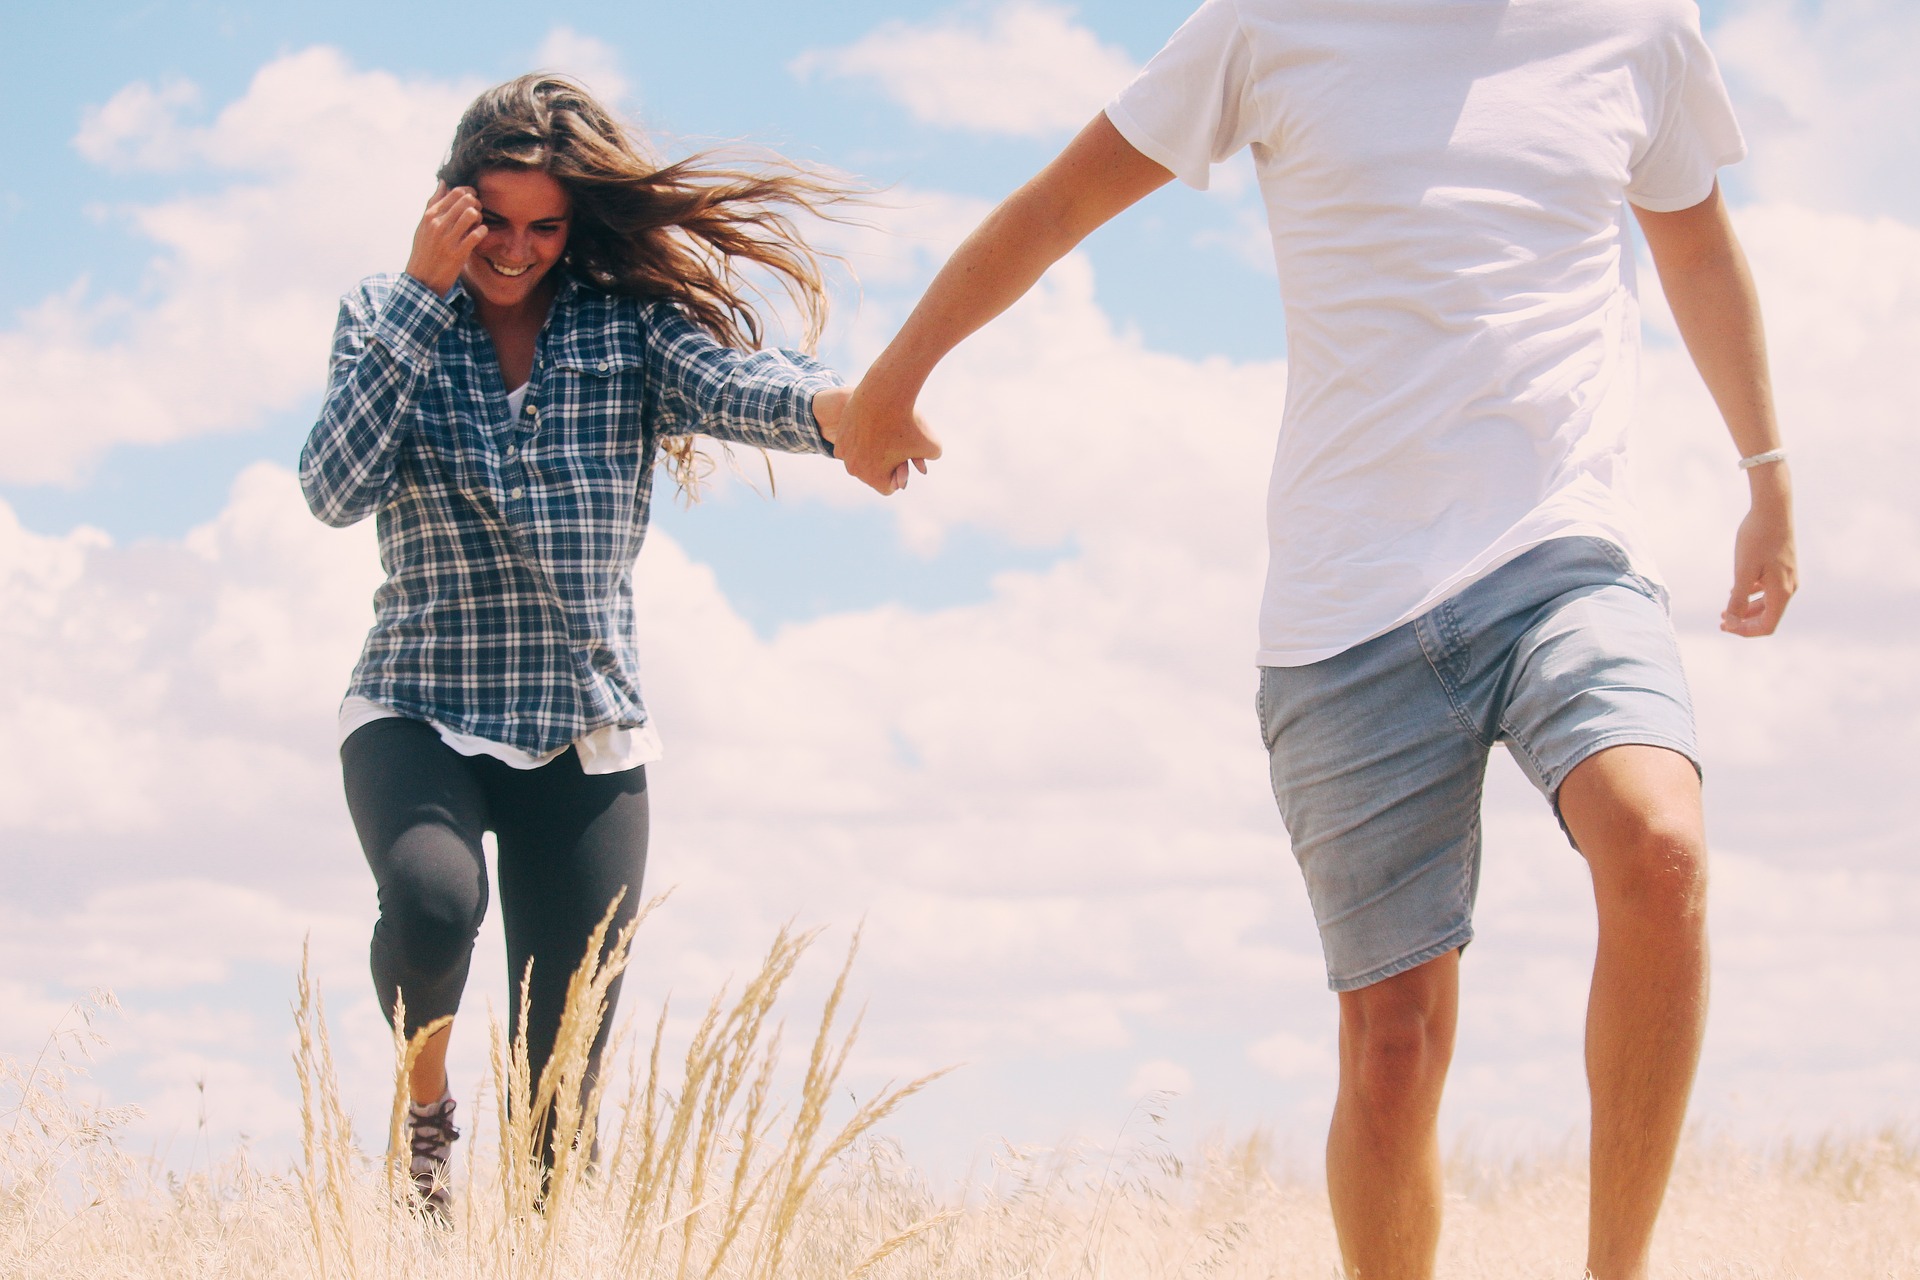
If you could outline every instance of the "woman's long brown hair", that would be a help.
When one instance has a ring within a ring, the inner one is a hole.
[[[775,155],[747,156],[705,151],[665,166],[581,85],[563,76],[537,73],[506,82],[481,94],[463,114],[439,177],[450,186],[469,185],[489,169],[535,169],[554,177],[570,197],[571,217],[564,267],[584,284],[610,292],[675,302],[720,342],[749,350],[761,347],[766,329],[755,304],[763,295],[740,270],[746,263],[770,273],[804,318],[803,348],[812,352],[826,324],[829,300],[819,255],[806,243],[793,218],[799,213],[830,217],[829,207],[854,195],[858,188]],[[664,464],[690,497],[709,468],[688,437],[663,441]]]

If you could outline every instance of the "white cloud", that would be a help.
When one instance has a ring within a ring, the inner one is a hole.
[[[1281,1030],[1248,1045],[1247,1057],[1265,1071],[1284,1081],[1306,1078],[1324,1082],[1333,1080],[1337,1067],[1337,1061],[1330,1038],[1309,1038]]]
[[[371,563],[370,529],[327,534],[305,514],[288,473],[262,463],[239,477],[229,508],[182,543],[116,547],[94,530],[51,539],[28,533],[0,506],[0,658],[17,676],[0,691],[0,717],[33,730],[0,739],[0,829],[116,833],[149,832],[195,814],[202,820],[274,813],[312,790],[326,763],[311,753],[325,738],[322,722],[339,695],[340,676],[365,628],[378,569]],[[113,771],[108,786],[90,762]]]
[[[1021,136],[1045,136],[1071,130],[1087,122],[1138,70],[1127,54],[1076,22],[1070,9],[1020,0],[993,9],[983,22],[952,16],[924,24],[892,20],[844,49],[808,51],[793,62],[792,69],[803,78],[818,74],[872,81],[924,123],[979,132]]]
[[[615,106],[628,96],[631,86],[622,70],[618,51],[604,41],[562,25],[551,30],[534,54],[533,65],[536,69],[563,73],[580,81],[606,105]]]
[[[1910,52],[1920,44],[1920,10],[1905,0],[1828,0],[1814,5],[1782,0],[1752,0],[1714,27],[1710,37],[1736,98],[1753,153],[1746,167],[1761,198],[1831,212],[1892,215],[1920,224],[1920,176],[1913,161],[1920,152],[1920,79],[1914,77]]]
[[[94,163],[113,168],[172,169],[185,163],[194,146],[185,126],[178,119],[180,113],[199,104],[200,93],[196,85],[182,81],[171,81],[156,88],[142,81],[124,87],[101,106],[87,109],[73,143],[83,156]]]
[[[243,95],[202,126],[183,123],[179,112],[196,98],[191,86],[130,86],[86,118],[75,145],[101,164],[163,168],[220,186],[120,212],[158,250],[143,280],[102,288],[87,279],[23,312],[16,327],[0,333],[0,378],[15,389],[7,408],[0,482],[73,483],[103,451],[123,443],[164,443],[213,432],[244,430],[311,397],[325,377],[325,352],[339,297],[360,275],[403,267],[413,227],[470,86],[402,81],[384,72],[355,70],[333,49],[317,48],[279,58],[261,69]],[[61,431],[29,430],[23,425],[56,421]]]
[[[1130,1077],[1123,1094],[1131,1099],[1153,1094],[1178,1096],[1190,1093],[1193,1087],[1193,1074],[1186,1066],[1168,1059],[1150,1059],[1139,1064]]]

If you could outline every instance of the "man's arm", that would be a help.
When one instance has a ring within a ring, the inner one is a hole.
[[[939,458],[941,448],[915,419],[913,405],[930,372],[951,349],[1013,304],[1054,264],[1092,231],[1172,178],[1172,174],[1129,144],[1103,113],[1095,117],[1045,169],[996,208],[950,257],[900,331],[857,386],[838,427],[835,451],[850,473],[885,495],[900,487],[905,462]]]
[[[1681,335],[1743,458],[1780,449],[1758,301],[1748,268],[1716,184],[1706,200],[1688,209],[1665,213],[1635,210]],[[1748,637],[1772,634],[1797,585],[1789,471],[1784,459],[1748,469],[1751,503],[1736,540],[1733,588],[1720,625],[1723,631]]]

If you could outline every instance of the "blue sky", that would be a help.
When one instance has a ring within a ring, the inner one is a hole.
[[[359,274],[397,268],[453,114],[473,90],[542,62],[585,75],[674,147],[741,138],[854,173],[883,192],[869,231],[826,232],[856,265],[824,354],[857,374],[959,233],[1048,157],[1185,15],[1184,3],[950,5],[866,0],[809,11],[785,5],[293,6],[188,4],[41,6],[7,16],[0,95],[16,121],[0,192],[10,263],[0,287],[0,651],[13,679],[0,695],[0,1052],[30,1051],[76,991],[110,984],[127,1006],[98,1077],[115,1099],[141,1103],[156,1146],[194,1122],[197,1079],[214,1081],[212,1130],[286,1149],[285,1003],[301,936],[312,935],[356,1106],[378,1110],[383,1046],[362,966],[372,893],[339,798],[330,723],[377,576],[366,528],[335,534],[307,518],[287,474],[318,399],[332,299]],[[666,737],[650,888],[678,887],[649,933],[628,999],[643,1019],[668,989],[699,1000],[794,916],[839,940],[866,920],[864,1080],[964,1061],[900,1130],[931,1165],[961,1168],[982,1137],[1110,1136],[1145,1091],[1173,1089],[1177,1132],[1272,1130],[1301,1153],[1315,1145],[1331,1087],[1331,1007],[1249,713],[1263,483],[1285,371],[1280,308],[1245,170],[1228,165],[1207,195],[1172,186],[1110,226],[944,371],[927,398],[950,457],[902,498],[883,503],[822,462],[780,462],[777,502],[733,481],[692,511],[665,505],[640,567],[646,690]],[[1754,1140],[1908,1117],[1920,1076],[1910,973],[1920,889],[1899,795],[1920,724],[1910,633],[1920,611],[1920,525],[1889,479],[1907,470],[1920,324],[1920,188],[1910,173],[1920,89],[1894,53],[1920,34],[1908,7],[1870,0],[1798,6],[1725,0],[1707,18],[1754,151],[1727,183],[1761,285],[1802,496],[1807,588],[1777,641],[1743,647],[1712,633],[1739,493],[1711,408],[1650,299],[1642,484],[1700,706],[1716,852],[1717,1007],[1695,1114]],[[1580,1125],[1579,1014],[1591,925],[1582,872],[1538,800],[1504,764],[1489,783],[1489,859],[1448,1126],[1494,1144],[1554,1140]],[[468,998],[499,1001],[498,938],[488,932]],[[478,1029],[456,1040],[455,1074],[478,1071]]]

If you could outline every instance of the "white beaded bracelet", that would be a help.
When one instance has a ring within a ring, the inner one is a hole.
[[[1749,470],[1756,467],[1786,460],[1787,452],[1784,448],[1780,448],[1740,458],[1738,462],[1738,467],[1743,470]]]

